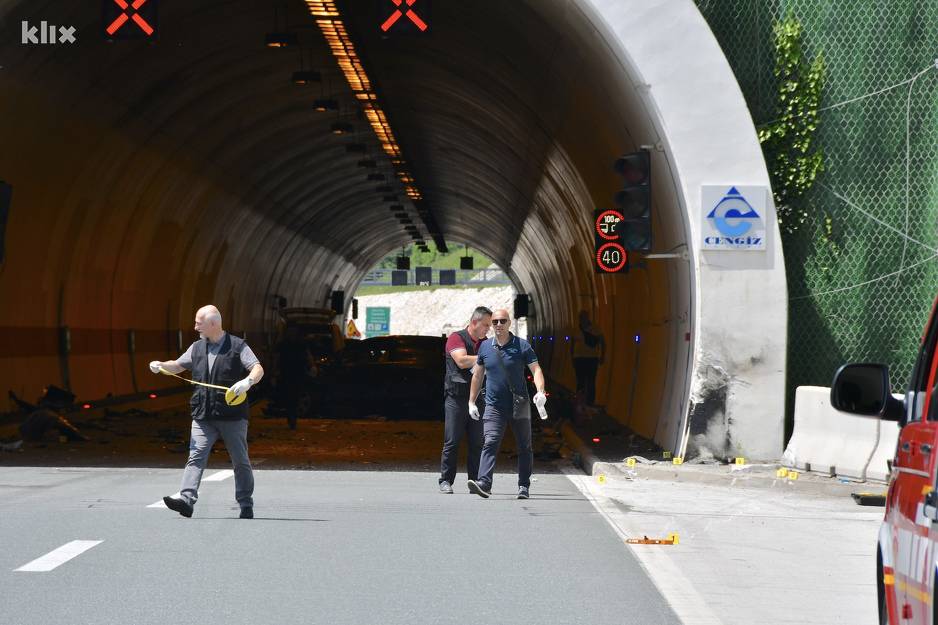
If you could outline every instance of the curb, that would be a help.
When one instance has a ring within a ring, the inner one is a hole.
[[[729,465],[698,465],[638,464],[632,469],[625,468],[624,463],[600,461],[596,458],[591,449],[567,422],[560,427],[565,444],[574,452],[573,463],[587,475],[607,474],[632,479],[656,480],[677,483],[693,483],[727,487],[770,489],[785,489],[802,494],[849,496],[857,491],[885,491],[887,483],[870,480],[863,482],[854,481],[842,482],[826,475],[800,472],[797,482],[774,475],[775,468],[769,469],[762,465],[751,465],[754,469],[735,471]],[[771,471],[771,473],[762,473],[758,471]]]

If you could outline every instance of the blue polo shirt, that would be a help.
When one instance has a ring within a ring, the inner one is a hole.
[[[527,341],[512,334],[504,347],[499,346],[495,338],[484,340],[478,350],[478,364],[485,368],[485,404],[493,406],[504,414],[512,414],[512,395],[505,373],[509,375],[514,390],[520,394],[527,394],[526,375],[527,366],[538,361],[533,349]],[[504,369],[498,362],[499,352],[504,363]]]

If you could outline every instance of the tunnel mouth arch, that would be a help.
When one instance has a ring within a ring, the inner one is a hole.
[[[585,309],[609,341],[609,358],[598,381],[601,400],[615,419],[673,452],[772,457],[780,451],[780,427],[770,405],[780,396],[784,375],[785,312],[753,317],[746,311],[785,294],[784,270],[770,196],[767,205],[769,248],[752,254],[701,250],[703,184],[769,185],[750,116],[726,60],[692,1],[627,3],[608,0],[508,2],[442,4],[434,13],[434,38],[382,38],[363,4],[338,3],[432,217],[445,239],[467,241],[504,267],[517,291],[531,295],[537,337],[575,331],[579,312]],[[0,173],[16,190],[0,292],[6,301],[37,301],[36,315],[14,307],[0,313],[8,347],[0,367],[19,388],[57,380],[86,398],[139,392],[147,386],[145,365],[149,358],[173,352],[196,307],[213,300],[237,330],[254,336],[268,332],[275,298],[324,307],[334,289],[352,289],[385,250],[413,240],[393,220],[375,184],[365,181],[353,143],[379,155],[379,148],[306,4],[288,2],[289,22],[298,25],[309,63],[323,74],[323,86],[303,91],[286,80],[297,68],[297,56],[262,48],[269,7],[248,0],[231,2],[216,30],[172,32],[158,46],[129,48],[81,39],[68,55],[6,43],[0,128],[9,148],[0,153]],[[610,163],[623,152],[649,149],[653,168],[655,252],[669,257],[646,259],[625,276],[596,276],[592,269],[591,211],[608,204],[617,184]],[[546,342],[536,345],[555,385],[574,388],[570,356]],[[200,8],[172,6],[162,18],[164,25],[198,23]],[[750,330],[744,336],[728,331],[721,317],[727,301]],[[26,2],[12,2],[2,10],[10,25],[32,16]],[[310,110],[312,99],[334,95],[340,110],[321,115]],[[93,32],[97,18],[75,6],[70,13],[81,31]],[[336,120],[353,125],[352,133],[338,138],[329,131]],[[30,262],[38,245],[47,251],[41,263]],[[408,205],[417,224],[425,215]],[[46,135],[56,151],[34,139]]]

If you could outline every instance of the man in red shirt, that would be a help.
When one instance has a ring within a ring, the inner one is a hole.
[[[482,428],[481,421],[470,419],[468,407],[469,391],[472,378],[471,371],[476,364],[478,348],[491,328],[492,311],[485,307],[478,307],[473,312],[468,327],[449,336],[445,348],[444,401],[445,415],[444,440],[441,458],[441,472],[439,480],[440,493],[453,494],[452,485],[456,476],[459,447],[463,435],[468,432],[467,472],[469,481],[477,479],[482,445]],[[480,410],[484,410],[484,403],[480,400]]]

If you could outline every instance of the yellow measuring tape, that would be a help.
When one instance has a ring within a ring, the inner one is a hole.
[[[248,394],[244,393],[236,396],[229,388],[222,386],[210,384],[189,379],[170,372],[160,366],[160,373],[174,377],[191,384],[219,390],[225,391],[225,400],[228,405],[235,406],[244,402]]]

